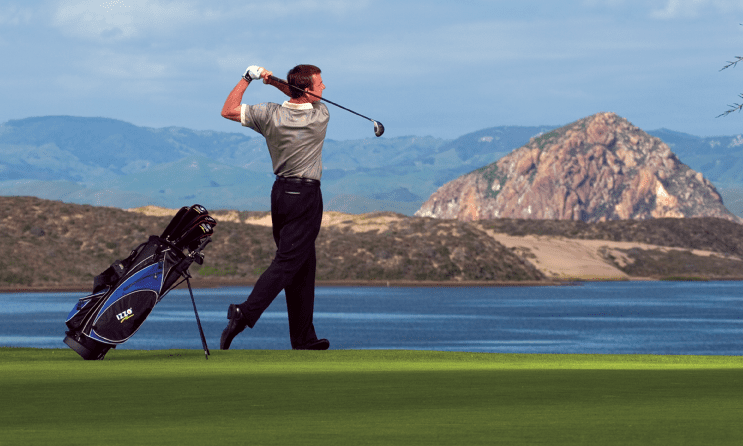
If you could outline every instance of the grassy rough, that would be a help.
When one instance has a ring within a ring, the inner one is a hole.
[[[486,220],[478,222],[483,228],[516,236],[531,235],[558,236],[567,238],[646,243],[660,246],[713,251],[718,253],[743,256],[743,225],[727,220],[709,217],[702,218],[664,218],[648,220],[617,220],[594,223],[568,220],[541,220],[507,219]]]
[[[541,281],[546,278],[525,258],[520,257],[487,234],[487,230],[514,235],[538,235],[597,240],[638,242],[689,250],[698,249],[720,253],[718,257],[669,254],[637,249],[625,254],[633,261],[627,266],[617,265],[626,273],[637,277],[698,276],[708,278],[741,278],[743,268],[743,225],[720,219],[659,219],[644,221],[612,221],[590,224],[581,221],[519,220],[503,219],[474,222],[396,216],[386,228],[357,232],[342,226],[323,227],[317,241],[317,280],[339,281],[350,280],[455,282],[460,281]],[[160,234],[171,218],[148,216],[119,209],[71,204],[29,197],[0,197],[0,244],[6,248],[4,259],[0,259],[0,288],[11,289],[19,287],[90,287],[94,277],[118,259],[124,258],[151,234]],[[191,268],[197,284],[199,279],[219,281],[223,284],[253,282],[270,264],[276,250],[271,228],[221,220],[215,230],[213,241],[205,250],[206,261],[203,267],[195,265]],[[241,218],[263,216],[267,213],[234,212]]]
[[[518,355],[407,351],[215,351],[208,362],[198,350],[114,351],[105,361],[84,362],[71,350],[0,349],[1,445],[30,444],[283,444],[324,445],[345,444],[738,444],[743,433],[739,417],[743,402],[743,357],[575,355]]]
[[[160,234],[170,221],[170,217],[154,217],[117,209],[63,203],[30,197],[0,197],[0,222],[3,226],[0,236],[0,242],[8,251],[5,257],[13,262],[0,260],[0,287],[90,287],[94,277],[115,261],[126,257],[133,248],[146,241],[150,234]],[[322,280],[369,280],[442,281],[465,280],[500,281],[532,281],[545,279],[541,273],[476,227],[463,222],[408,218],[393,224],[383,234],[376,230],[361,233],[333,227],[323,228],[316,243],[318,260],[317,279]],[[270,264],[276,251],[271,228],[219,220],[211,244],[205,249],[206,259],[203,267],[194,264],[191,269],[197,279],[217,279],[226,281],[255,281]],[[235,213],[242,218],[252,214]]]

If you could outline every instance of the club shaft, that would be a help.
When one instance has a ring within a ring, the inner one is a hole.
[[[349,109],[321,96],[316,95],[296,86],[289,83],[285,80],[276,77],[271,75],[270,79],[288,86],[294,89],[302,92],[309,95],[317,98],[354,114],[361,117],[366,119],[372,122],[377,122],[372,119],[368,117]]]

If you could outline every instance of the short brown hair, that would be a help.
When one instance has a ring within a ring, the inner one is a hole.
[[[314,75],[321,74],[321,70],[317,66],[304,64],[302,65],[297,65],[288,72],[287,77],[288,83],[302,89],[302,91],[291,89],[290,96],[295,99],[302,97],[304,89],[313,87],[313,81],[312,76]]]

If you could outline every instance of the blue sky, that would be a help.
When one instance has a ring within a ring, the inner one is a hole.
[[[227,95],[249,64],[263,65],[282,77],[297,63],[313,63],[323,70],[326,97],[385,124],[385,136],[428,135],[449,139],[483,128],[502,125],[562,125],[601,111],[614,111],[645,130],[665,128],[703,136],[739,134],[743,128],[743,113],[715,119],[743,90],[743,66],[719,72],[724,63],[743,53],[743,0],[548,0],[470,1],[376,0],[164,1],[128,0],[54,1],[3,0],[0,4],[0,121],[47,115],[102,116],[151,127],[181,126],[201,130],[250,131],[218,115]],[[330,105],[332,119],[327,137],[340,140],[374,137],[371,123]],[[244,102],[283,101],[277,90],[255,83],[247,91]]]

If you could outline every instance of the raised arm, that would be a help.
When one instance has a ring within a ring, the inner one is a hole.
[[[224,104],[221,112],[221,116],[234,121],[241,122],[241,104],[244,93],[250,82],[244,79],[241,79],[228,96]]]
[[[254,66],[250,66],[245,72],[242,78],[229,94],[223,106],[221,113],[222,117],[241,123],[241,104],[244,93],[252,80],[259,79],[263,79],[263,82],[267,84],[269,83],[272,72],[264,69],[263,67]],[[275,84],[272,80],[270,84]],[[280,90],[285,91],[282,89],[277,86]]]
[[[291,97],[291,87],[285,84],[275,81],[271,78],[270,77],[266,77],[265,79],[264,77],[264,83],[274,86],[287,96]]]

